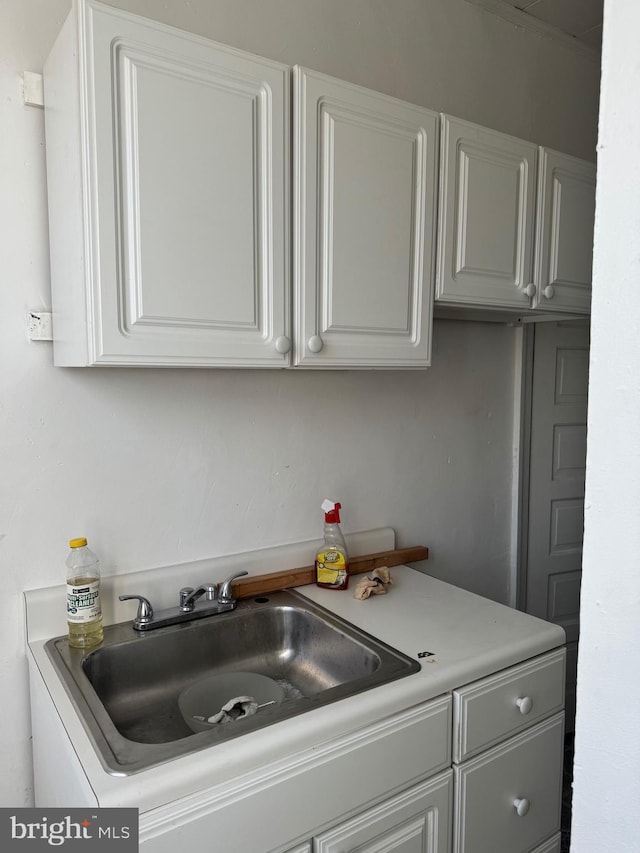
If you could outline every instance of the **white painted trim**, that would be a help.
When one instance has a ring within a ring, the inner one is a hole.
[[[523,337],[520,342],[520,349],[516,366],[516,387],[514,391],[514,408],[518,421],[514,425],[514,441],[518,442],[517,457],[515,463],[518,467],[517,480],[514,484],[513,501],[516,508],[513,523],[516,527],[516,566],[512,577],[511,602],[512,606],[524,611],[526,607],[526,592],[528,560],[529,475],[531,443],[531,423],[533,380],[534,326],[522,326]]]
[[[522,592],[526,561],[522,559],[526,552],[526,542],[528,507],[528,475],[529,457],[532,355],[532,341],[531,326],[525,327],[521,325],[516,329],[514,357],[513,416],[512,440],[513,444],[513,457],[511,536],[511,559],[508,602],[509,606],[522,609],[524,602]]]
[[[564,33],[556,27],[539,20],[528,14],[505,3],[501,0],[466,0],[466,2],[479,6],[498,17],[506,21],[531,32],[539,36],[553,40],[572,50],[578,54],[594,62],[600,63],[600,52],[574,37]]]

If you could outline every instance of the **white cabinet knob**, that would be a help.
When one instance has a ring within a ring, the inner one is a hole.
[[[543,293],[544,293],[545,298],[550,300],[554,297],[555,291],[554,287],[550,285],[547,285],[544,289]]]
[[[324,346],[323,342],[320,336],[316,335],[310,337],[307,344],[308,348],[311,353],[317,353],[321,352]]]
[[[525,294],[529,297],[533,297],[535,295],[536,291],[536,285],[533,283],[528,283],[524,289]]]
[[[521,714],[525,715],[529,714],[532,709],[533,705],[532,699],[527,696],[516,699],[516,704],[519,709]]]
[[[291,342],[289,338],[285,336],[279,336],[275,342],[275,348],[277,352],[281,354],[285,354],[289,352],[291,348]]]
[[[530,801],[525,798],[516,798],[513,803],[514,806],[519,817],[523,817],[529,812],[530,806]]]

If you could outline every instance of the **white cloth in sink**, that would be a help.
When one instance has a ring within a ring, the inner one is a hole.
[[[256,713],[258,708],[258,704],[254,697],[248,696],[239,696],[230,700],[223,705],[220,711],[207,719],[207,723],[226,723],[238,720]]]

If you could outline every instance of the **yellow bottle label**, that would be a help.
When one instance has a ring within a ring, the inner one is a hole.
[[[339,551],[335,550],[326,550],[318,553],[316,559],[316,578],[319,583],[341,586],[344,582],[347,572],[345,555]]]

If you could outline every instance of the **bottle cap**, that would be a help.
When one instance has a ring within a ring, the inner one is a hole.
[[[68,541],[71,548],[75,548],[82,547],[87,545],[87,538],[75,538]]]
[[[341,503],[328,500],[324,500],[321,507],[325,512],[325,523],[340,523],[339,509],[341,509]]]

